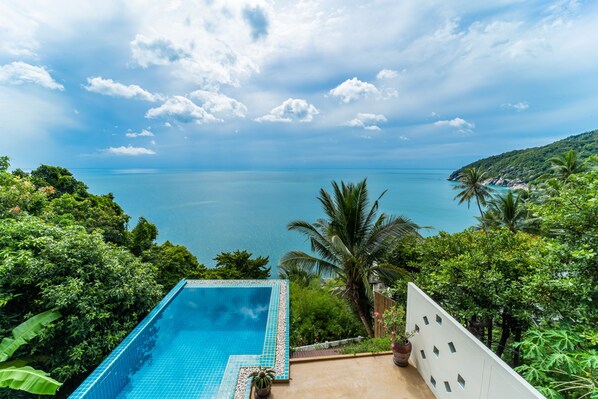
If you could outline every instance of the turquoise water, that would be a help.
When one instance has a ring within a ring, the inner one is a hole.
[[[155,332],[146,343],[136,343],[141,346],[147,346],[146,359],[138,370],[129,376],[129,382],[115,398],[120,399],[215,398],[230,355],[261,355],[263,349],[271,288],[184,288],[164,310],[162,317],[152,327]]]
[[[277,261],[287,251],[293,249],[307,250],[308,246],[303,237],[286,229],[288,222],[298,219],[312,222],[323,215],[317,198],[320,188],[330,189],[331,180],[356,182],[366,177],[371,198],[377,197],[383,190],[388,190],[380,203],[380,211],[396,215],[403,214],[422,226],[433,226],[434,229],[421,231],[425,235],[432,235],[441,230],[451,232],[460,231],[475,223],[476,210],[454,202],[454,183],[446,180],[451,170],[322,170],[237,172],[144,170],[75,170],[75,176],[86,183],[94,194],[114,193],[116,200],[132,218],[129,227],[133,227],[140,215],[156,224],[159,230],[158,242],[168,241],[184,245],[206,266],[214,266],[213,258],[220,252],[245,249],[257,255],[270,257],[274,278]]]

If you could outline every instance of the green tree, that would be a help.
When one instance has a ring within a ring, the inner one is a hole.
[[[9,219],[0,219],[0,296],[13,296],[3,308],[1,322],[24,318],[28,314],[36,314],[49,307],[59,311],[64,316],[55,323],[55,327],[30,345],[32,351],[47,354],[38,364],[58,379],[66,382],[60,394],[67,394],[79,382],[79,378],[97,366],[155,305],[164,293],[161,286],[156,283],[156,270],[151,264],[143,263],[126,249],[105,243],[98,231],[90,234],[81,226],[55,227],[32,217],[25,217],[19,220]],[[0,325],[0,334],[8,329],[8,325]]]
[[[530,220],[529,212],[521,194],[509,190],[508,192],[499,194],[488,201],[488,208],[483,216],[483,224],[490,227],[499,227],[504,226],[514,233],[520,230],[528,230],[531,226],[532,220]]]
[[[530,206],[533,215],[541,220],[540,231],[542,235],[553,238],[563,244],[563,255],[569,267],[569,274],[577,277],[577,283],[578,289],[570,300],[579,305],[579,311],[575,313],[574,319],[590,324],[598,325],[598,309],[596,305],[598,301],[598,171],[594,170],[570,176],[568,184],[564,185],[541,204],[534,204]]]
[[[0,218],[4,218],[8,217],[15,218],[23,214],[40,215],[46,206],[48,196],[52,193],[52,189],[48,187],[37,188],[27,179],[22,179],[5,172],[0,172]]]
[[[165,290],[169,290],[177,284],[182,278],[191,279],[201,279],[205,277],[206,271],[205,266],[199,263],[196,257],[183,246],[173,244],[168,241],[161,245],[156,245],[144,252],[142,257],[144,261],[153,264],[158,270],[157,281],[164,286]]]
[[[223,252],[217,255],[214,259],[217,263],[215,269],[208,269],[205,277],[213,279],[268,279],[270,276],[271,267],[266,267],[269,261],[268,257],[259,256],[255,259],[251,259],[252,253],[245,250],[237,250],[233,252]]]
[[[31,317],[16,327],[12,331],[12,337],[4,337],[0,343],[0,388],[7,388],[15,390],[22,390],[33,394],[44,395],[54,395],[58,389],[62,384],[52,378],[46,373],[40,370],[35,369],[27,365],[30,361],[23,359],[14,359],[10,360],[14,353],[21,347],[36,337],[51,323],[61,317],[60,313],[56,311],[50,310]]]
[[[143,252],[152,248],[158,235],[158,230],[156,226],[142,217],[140,217],[137,224],[130,233],[130,245],[129,247],[132,253],[138,256],[141,256]]]
[[[392,243],[403,236],[417,233],[418,226],[403,216],[395,218],[382,213],[377,215],[379,201],[384,193],[379,196],[370,208],[366,183],[365,179],[357,184],[332,182],[333,192],[332,196],[322,188],[318,198],[322,205],[327,219],[318,219],[314,224],[303,221],[294,221],[288,224],[288,230],[300,232],[308,238],[315,256],[301,251],[290,251],[283,256],[280,262],[281,266],[288,267],[295,265],[338,278],[344,284],[344,294],[360,318],[369,336],[373,336],[371,312],[372,289],[369,282],[371,278],[385,272],[390,273],[399,271],[394,266],[378,263],[383,257]]]
[[[21,169],[19,168],[16,169],[12,171],[12,175],[18,177],[22,178],[26,178],[29,177],[29,174]]]
[[[90,194],[84,197],[76,195],[66,194],[52,200],[48,206],[44,218],[58,225],[64,225],[75,224],[84,226],[88,232],[100,229],[105,240],[122,246],[126,245],[128,240],[128,233],[126,227],[129,220],[129,216],[125,214],[123,210],[114,200],[113,194],[109,194],[101,196]]]
[[[551,168],[555,173],[559,180],[564,183],[567,183],[572,175],[584,172],[588,169],[587,163],[579,158],[575,150],[572,149],[556,157],[553,157],[548,160],[551,164]]]
[[[8,156],[0,156],[0,172],[6,172],[10,166],[10,161]]]
[[[475,167],[464,169],[458,183],[453,189],[457,190],[461,190],[453,199],[459,199],[459,205],[466,201],[469,209],[471,200],[475,198],[485,232],[488,233],[487,227],[484,220],[484,213],[481,206],[485,206],[487,201],[491,196],[493,190],[484,183],[486,176],[485,172]]]
[[[541,321],[561,318],[563,314],[577,314],[576,307],[572,300],[579,289],[585,290],[585,285],[580,285],[576,273],[566,258],[571,256],[563,252],[563,247],[557,243],[521,232],[514,233],[503,227],[489,236],[482,233],[470,230],[450,235],[445,233],[426,239],[420,250],[421,254],[418,264],[420,271],[415,280],[419,286],[489,347],[500,356],[513,353],[512,364],[519,364],[521,360],[518,351],[510,346],[511,340],[519,341],[523,333],[532,325]],[[494,331],[500,333],[498,340],[493,336]]]
[[[32,180],[36,187],[42,187],[51,186],[56,190],[54,194],[58,197],[64,194],[70,194],[83,196],[87,196],[87,186],[83,183],[75,179],[71,172],[68,169],[61,167],[45,165],[40,165],[39,167],[31,172]]]

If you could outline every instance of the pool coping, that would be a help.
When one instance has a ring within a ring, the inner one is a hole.
[[[228,381],[221,381],[217,398],[230,399],[247,399],[250,393],[249,375],[260,366],[272,368],[276,371],[276,381],[288,381],[289,375],[289,341],[288,280],[188,280],[182,279],[123,340],[77,388],[69,397],[69,399],[83,399],[96,384],[104,379],[106,374],[115,362],[146,327],[150,324],[184,287],[189,286],[221,287],[225,286],[242,287],[270,286],[272,291],[268,313],[267,327],[263,355],[230,355],[226,372],[232,373]],[[275,338],[274,346],[267,344],[268,336]],[[272,311],[276,307],[276,314]],[[230,386],[223,386],[223,384],[230,384]]]

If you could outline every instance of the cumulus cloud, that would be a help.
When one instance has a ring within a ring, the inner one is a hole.
[[[130,132],[126,133],[126,137],[132,138],[143,137],[153,137],[154,135],[153,133],[145,129],[141,129],[143,130],[139,133]]]
[[[467,121],[459,117],[455,117],[454,119],[450,120],[439,120],[434,123],[435,126],[444,126],[456,128],[458,133],[465,134],[472,134],[476,124]]]
[[[171,40],[160,37],[151,39],[144,36],[139,33],[131,43],[130,42],[133,58],[141,67],[145,68],[152,65],[167,65],[185,58],[190,58],[190,53],[181,47],[175,45]]]
[[[467,121],[459,117],[457,117],[451,120],[440,120],[435,122],[434,125],[439,126],[448,126],[458,128],[471,129],[475,128],[475,124]]]
[[[162,99],[162,96],[150,92],[137,85],[126,85],[116,82],[111,79],[106,79],[99,77],[95,77],[87,78],[88,85],[83,87],[88,91],[104,95],[133,99],[137,99],[154,102]]]
[[[243,10],[243,18],[250,27],[251,31],[251,36],[254,41],[258,40],[263,37],[267,37],[268,33],[269,22],[265,12],[261,7],[257,6],[255,7],[245,7]]]
[[[366,97],[379,97],[381,94],[380,90],[374,85],[370,83],[362,81],[354,77],[345,81],[328,92],[333,96],[340,97],[342,102],[347,103]]]
[[[44,67],[35,66],[19,61],[18,61],[0,66],[0,84],[5,83],[19,85],[29,83],[38,85],[50,89],[54,89],[64,91],[64,86],[55,81]]]
[[[377,79],[390,79],[398,77],[399,75],[398,71],[389,69],[381,69],[376,76]]]
[[[198,90],[191,93],[189,96],[202,102],[201,106],[207,111],[213,114],[225,116],[245,117],[248,108],[242,103],[219,92],[202,90]]]
[[[528,103],[524,101],[525,102],[520,102],[513,104],[509,103],[505,104],[502,105],[502,108],[507,109],[515,110],[515,111],[519,112],[527,110],[529,108],[529,104]]]
[[[284,122],[288,123],[296,121],[301,122],[311,122],[314,116],[320,113],[315,106],[302,99],[297,99],[289,98],[280,105],[271,110],[269,114],[263,116],[255,119],[258,122]]]
[[[144,116],[150,119],[169,119],[183,123],[189,123],[194,122],[198,124],[219,121],[215,116],[211,114],[201,107],[197,105],[187,98],[180,96],[173,96],[167,100],[159,107],[149,109]]]
[[[345,124],[348,126],[356,127],[360,127],[366,130],[380,130],[379,123],[383,122],[387,122],[387,118],[382,114],[362,113],[358,113],[356,117]]]
[[[153,155],[157,153],[150,149],[142,147],[134,147],[130,145],[126,147],[125,146],[115,147],[110,147],[103,151],[109,154],[123,156],[132,156],[149,155]]]

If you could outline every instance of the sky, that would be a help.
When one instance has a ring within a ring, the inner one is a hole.
[[[495,0],[490,2],[465,0],[316,1],[176,0],[144,1],[3,0],[0,4],[0,155],[8,155],[14,168],[32,169],[43,163],[75,168],[168,168],[221,170],[313,168],[457,168],[476,159],[514,149],[533,147],[598,128],[598,1]]]

